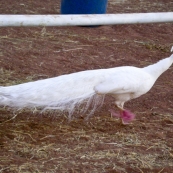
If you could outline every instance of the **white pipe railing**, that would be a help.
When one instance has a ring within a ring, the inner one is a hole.
[[[0,15],[0,27],[17,26],[84,26],[91,25],[89,26],[96,25],[109,25],[124,24],[128,24],[149,23],[156,23],[169,22],[173,22],[173,12],[162,12],[158,13],[137,13],[117,14],[101,14],[81,15]]]

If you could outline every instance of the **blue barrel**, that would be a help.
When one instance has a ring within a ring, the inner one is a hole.
[[[106,12],[108,0],[61,0],[61,14],[105,14]]]

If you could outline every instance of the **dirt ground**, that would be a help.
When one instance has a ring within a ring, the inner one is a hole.
[[[135,120],[129,125],[124,126],[115,118],[111,117],[109,110],[113,105],[113,99],[107,97],[102,108],[96,112],[92,118],[87,122],[80,118],[73,121],[69,122],[66,114],[52,111],[44,113],[31,110],[13,110],[7,107],[0,107],[0,173],[92,173],[173,173],[173,67],[172,67],[160,77],[150,92],[136,99],[126,103],[125,107],[134,112],[137,116]],[[141,67],[157,62],[159,60],[170,56],[170,49],[173,44],[173,23],[164,23],[160,24],[122,25],[93,27],[16,27],[0,28],[0,85],[4,86],[53,77],[60,75],[83,70],[94,69],[107,68],[126,65]],[[59,0],[32,0],[28,1],[20,0],[16,1],[10,0],[0,1],[0,10],[1,14],[59,14],[60,4]],[[140,1],[138,0],[109,0],[107,13],[160,12],[173,11],[173,1],[167,0]]]

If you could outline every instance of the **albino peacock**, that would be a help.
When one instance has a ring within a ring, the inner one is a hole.
[[[71,116],[74,110],[79,106],[85,104],[85,110],[92,109],[92,113],[103,101],[105,95],[112,95],[115,99],[115,105],[120,109],[120,113],[118,116],[112,109],[111,111],[112,115],[117,116],[122,119],[122,124],[127,124],[133,120],[135,116],[130,111],[124,110],[123,106],[126,101],[136,98],[148,92],[151,88],[159,76],[171,66],[173,62],[173,54],[171,56],[160,61],[155,64],[143,68],[139,68],[130,66],[125,66],[106,69],[89,70],[65,75],[58,76],[58,77],[35,81],[17,85],[4,87],[0,87],[0,105],[13,107],[20,108],[28,107],[29,108],[37,107],[45,109],[56,109],[64,111],[68,111],[70,116]],[[173,46],[171,50],[173,51]]]

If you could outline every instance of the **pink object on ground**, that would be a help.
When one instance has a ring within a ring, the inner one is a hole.
[[[115,111],[111,109],[110,111],[113,117],[114,116],[122,119],[122,123],[125,124],[129,124],[133,119],[134,121],[135,116],[136,115],[132,113],[128,110],[124,110],[120,112],[122,113],[119,114],[115,112]]]

